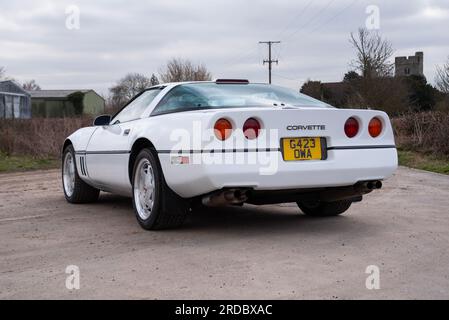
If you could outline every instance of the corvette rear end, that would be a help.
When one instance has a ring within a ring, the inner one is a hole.
[[[366,183],[368,187],[381,185],[377,182],[390,177],[397,167],[397,156],[392,129],[387,115],[383,112],[367,110],[342,110],[330,108],[262,109],[231,110],[211,112],[206,120],[202,114],[201,126],[213,129],[216,123],[224,120],[230,123],[229,132],[224,140],[217,137],[195,148],[188,146],[158,154],[169,186],[183,197],[191,197],[227,188],[243,188],[256,191],[267,191],[340,187]],[[184,114],[182,122],[187,123],[194,122],[197,114]],[[257,129],[244,129],[246,121],[259,123]],[[248,134],[249,130],[258,131],[254,133]],[[179,122],[179,128],[184,126]]]

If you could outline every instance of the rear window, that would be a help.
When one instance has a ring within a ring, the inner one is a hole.
[[[184,111],[207,109],[228,108],[263,107],[283,106],[290,107],[321,107],[326,108],[331,107],[325,103],[289,89],[281,87],[265,84],[227,84],[205,83],[193,83],[191,84],[183,84],[175,87],[163,98],[153,112],[153,115]]]

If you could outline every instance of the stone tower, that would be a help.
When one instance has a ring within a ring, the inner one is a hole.
[[[414,56],[404,57],[395,57],[395,76],[401,76],[420,75],[424,75],[424,56],[423,52],[416,52]]]

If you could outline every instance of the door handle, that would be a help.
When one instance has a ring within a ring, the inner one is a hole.
[[[126,129],[125,131],[124,129],[124,133],[125,137],[127,135],[129,135],[130,131],[130,129]]]

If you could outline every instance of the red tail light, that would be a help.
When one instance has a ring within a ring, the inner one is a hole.
[[[218,120],[217,120],[214,126],[214,132],[217,138],[222,141],[226,140],[231,135],[232,131],[232,125],[230,121],[226,119],[222,118]]]
[[[359,124],[357,120],[355,118],[351,117],[346,122],[344,127],[345,135],[346,133],[347,137],[352,138],[356,136],[358,134],[359,130]]]
[[[370,122],[368,127],[370,135],[374,138],[378,137],[381,134],[382,130],[382,123],[380,119],[376,117],[375,116]]]
[[[252,140],[257,138],[261,129],[261,127],[260,122],[253,118],[249,118],[244,124],[243,129],[244,134],[246,138]]]

